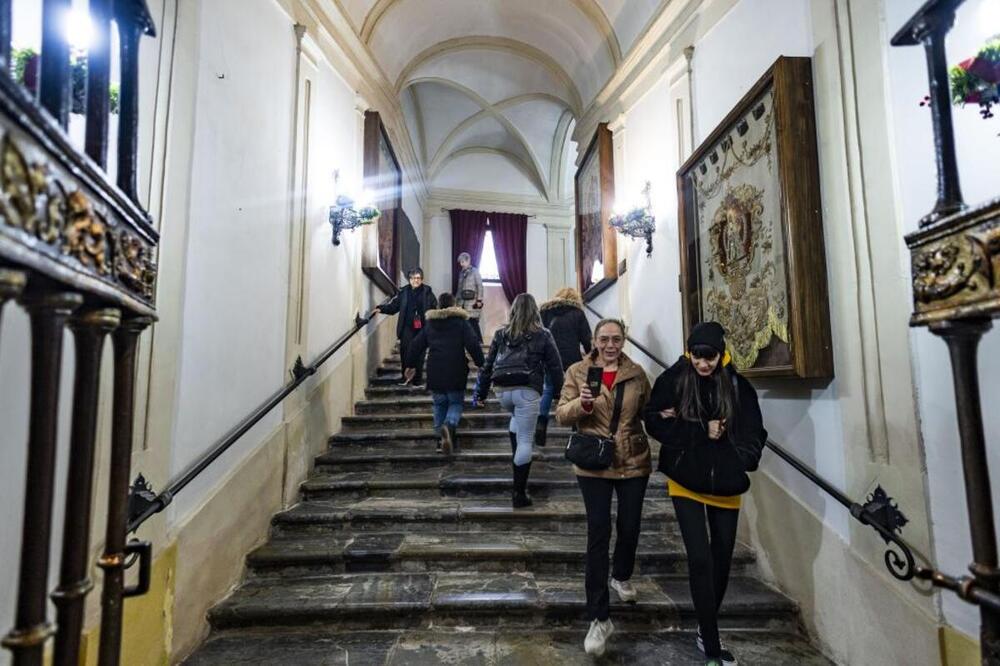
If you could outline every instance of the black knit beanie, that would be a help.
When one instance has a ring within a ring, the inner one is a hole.
[[[702,322],[695,325],[690,334],[687,341],[687,349],[689,350],[696,346],[708,346],[723,354],[726,348],[724,337],[725,332],[722,326],[716,322],[712,321],[710,322]]]

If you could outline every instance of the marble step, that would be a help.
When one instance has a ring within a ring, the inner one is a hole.
[[[583,575],[587,540],[585,534],[482,532],[424,534],[394,531],[356,534],[338,534],[322,537],[273,539],[251,553],[247,560],[248,567],[254,574],[294,576],[322,573],[341,573],[386,571],[407,572],[456,571],[558,573]],[[636,560],[637,572],[645,574],[679,574],[687,571],[685,550],[678,534],[654,532],[641,534]],[[754,552],[740,543],[734,554],[733,572],[742,574],[747,565],[755,561]]]
[[[395,386],[402,381],[402,377],[401,373],[398,369],[393,372],[380,374],[376,370],[376,375],[369,378],[369,387]],[[470,373],[466,385],[467,390],[471,390],[475,386],[476,377],[475,373]],[[426,389],[419,389],[421,392],[426,392]],[[413,389],[415,391],[419,390]]]
[[[355,402],[355,413],[359,415],[372,414],[406,414],[419,413],[432,414],[433,405],[431,395],[427,393],[420,395],[419,393],[411,397],[409,393],[405,392],[397,395],[378,395],[372,398]],[[466,411],[470,413],[497,413],[502,412],[499,401],[494,398],[489,399],[483,407],[474,410],[467,405],[472,393],[468,392],[466,400]]]
[[[356,430],[394,430],[433,429],[433,417],[431,411],[421,413],[361,414],[343,417],[342,423],[343,429]],[[468,409],[463,412],[462,419],[459,423],[459,430],[483,430],[507,428],[511,418],[509,413],[496,411],[490,412]],[[549,427],[548,432],[554,435],[560,434],[567,436],[572,431],[567,427],[557,426],[553,421]]]
[[[397,360],[395,361],[386,361],[376,367],[376,376],[400,376],[402,373],[402,364]],[[478,368],[470,359],[468,365],[471,374],[478,372]],[[426,360],[424,367],[426,370]]]
[[[252,577],[209,611],[209,621],[215,629],[251,626],[334,624],[338,629],[423,628],[447,626],[548,628],[581,624],[585,621],[584,575],[535,574],[528,572],[478,573],[458,572],[384,573],[331,574],[294,578]],[[611,593],[611,613],[620,629],[643,627],[669,629],[695,621],[686,575],[643,575],[631,579],[638,592],[638,603],[625,604]],[[798,630],[796,603],[753,577],[737,576],[730,579],[725,602],[719,612],[720,626],[725,628]]]
[[[401,474],[395,471],[383,474],[377,474],[367,471],[315,474],[300,485],[303,498],[310,500],[377,497],[410,498],[465,497],[508,497],[512,491],[512,473],[509,462],[505,465],[497,465],[487,469],[467,470],[441,469]],[[580,496],[578,485],[569,463],[543,463],[533,465],[528,484],[529,493],[534,497],[544,498],[551,497]]]
[[[427,428],[346,430],[330,437],[328,441],[333,448],[341,448],[349,446],[375,446],[382,445],[402,450],[417,448],[427,450],[434,450],[438,437],[431,428]],[[494,428],[467,430],[460,426],[457,432],[462,449],[481,451],[486,450],[502,451],[505,445],[509,452],[509,432],[504,424],[502,428]],[[563,428],[551,428],[547,439],[552,442],[546,446],[556,446],[560,438],[566,442],[571,430]]]
[[[363,471],[373,474],[392,472],[399,473],[449,469],[467,471],[482,471],[498,469],[509,469],[511,457],[509,446],[492,450],[463,450],[452,456],[444,456],[435,451],[433,445],[427,445],[424,450],[387,450],[385,446],[363,447],[359,446],[337,447],[321,454],[315,460],[317,473]],[[563,447],[554,443],[545,447],[534,447],[533,460],[536,464],[569,465],[565,460]],[[662,481],[654,476],[651,481]]]
[[[272,535],[276,537],[315,535],[329,535],[346,532],[398,531],[432,533],[490,531],[570,533],[586,533],[586,515],[582,499],[577,497],[539,498],[532,507],[513,509],[508,497],[492,499],[470,498],[412,498],[372,497],[359,500],[345,499],[340,501],[316,500],[304,501],[275,515],[272,520]],[[644,504],[642,520],[643,532],[676,531],[674,512],[664,490],[651,489]]]
[[[294,664],[298,666],[428,666],[440,664],[473,664],[479,666],[546,666],[594,663],[583,651],[583,641],[587,628],[583,623],[568,629],[510,630],[443,630],[338,631],[319,628],[264,628],[231,630],[214,633],[184,664],[188,666],[210,666]],[[703,663],[704,659],[696,647],[693,628],[635,632],[617,631],[611,638],[601,664],[683,666]],[[760,630],[723,631],[723,641],[743,666],[833,666],[798,633]]]

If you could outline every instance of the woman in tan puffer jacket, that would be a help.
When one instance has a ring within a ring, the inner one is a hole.
[[[642,426],[642,413],[652,391],[645,371],[621,352],[625,342],[625,326],[620,320],[606,319],[598,323],[593,334],[594,349],[588,356],[568,369],[556,413],[557,419],[561,424],[575,426],[580,433],[614,438],[615,446],[612,464],[608,469],[593,471],[574,467],[586,509],[588,531],[586,569],[586,590],[588,619],[592,622],[584,644],[587,654],[603,655],[607,640],[614,629],[609,617],[609,589],[608,584],[612,494],[618,496],[617,533],[610,585],[624,602],[636,601],[636,590],[629,581],[633,572],[640,529],[642,506],[651,468],[651,458],[648,440]],[[602,367],[602,383],[599,395],[593,395],[587,385],[588,369],[594,366]],[[609,433],[617,389],[623,390],[622,405],[617,432]]]

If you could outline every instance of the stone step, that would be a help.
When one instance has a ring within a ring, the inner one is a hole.
[[[383,374],[376,373],[376,376],[369,378],[369,387],[391,386],[395,386],[402,381],[402,374],[397,370],[394,372]],[[470,390],[475,386],[476,376],[474,373],[470,373],[466,383],[466,389]],[[426,389],[419,389],[413,388],[414,391],[426,392]]]
[[[429,445],[423,450],[387,450],[385,446],[367,447],[356,446],[335,448],[318,456],[315,461],[318,472],[323,473],[355,471],[364,471],[374,474],[391,472],[408,474],[413,472],[450,469],[465,471],[485,471],[491,469],[509,469],[511,456],[509,448],[492,450],[462,450],[449,458],[438,453]],[[535,447],[533,457],[534,462],[552,465],[561,464],[568,465],[564,457],[564,449],[554,444],[546,447]]]
[[[386,474],[377,474],[365,471],[317,474],[302,483],[300,487],[304,500],[378,497],[411,498],[464,497],[508,497],[512,491],[512,472],[508,461],[507,465],[472,471],[465,471],[449,469],[427,470],[418,473],[400,474],[394,471]],[[538,498],[574,496],[579,495],[577,482],[568,463],[541,463],[532,467],[528,485],[529,493]]]
[[[482,666],[546,666],[594,663],[583,651],[583,640],[587,630],[585,622],[568,629],[510,630],[425,629],[376,631],[344,631],[310,627],[299,629],[277,627],[233,630],[215,633],[184,663],[188,666],[231,666],[235,664],[293,664],[297,666],[363,665],[370,666],[428,666],[432,664],[476,664]],[[633,632],[617,631],[610,639],[607,653],[599,663],[678,666],[704,663],[704,658],[695,646],[694,630],[689,626],[684,630],[665,630]],[[744,666],[833,666],[804,637],[792,632],[730,630],[723,632],[723,641]]]
[[[408,391],[397,395],[379,395],[370,399],[359,401],[355,404],[355,413],[359,415],[374,414],[410,414],[414,413],[427,414],[432,414],[433,402],[430,394],[410,396]],[[467,404],[472,393],[468,393],[465,409],[467,413],[495,413],[502,412],[499,401],[494,398],[489,399],[483,407],[474,410]]]
[[[304,501],[274,516],[272,523],[272,535],[278,537],[302,535],[329,535],[339,533],[395,531],[434,533],[488,531],[578,533],[586,533],[586,515],[582,499],[577,497],[540,498],[529,508],[513,509],[508,497],[492,499],[472,498],[412,498],[372,497],[359,500],[345,499],[339,501],[317,500]],[[644,504],[642,519],[643,532],[676,530],[673,507],[665,497],[665,490],[660,491],[663,496],[654,497],[656,489],[651,489]]]
[[[448,626],[548,628],[581,624],[585,621],[584,575],[534,574],[529,572],[477,573],[460,572],[328,574],[292,579],[253,577],[209,611],[209,622],[216,628],[332,623],[339,629],[411,628]],[[686,575],[640,575],[631,579],[638,592],[638,603],[624,604],[612,593],[611,612],[619,628],[672,628],[695,619]],[[797,630],[797,605],[779,592],[752,578],[737,575],[730,580],[725,601],[718,615],[723,628]]]
[[[375,446],[380,444],[402,450],[416,448],[433,450],[439,438],[430,427],[415,429],[396,429],[392,430],[380,429],[343,431],[329,438],[329,442],[332,447],[354,446],[354,445]],[[460,426],[457,432],[462,449],[479,451],[486,450],[503,451],[505,445],[509,452],[509,433],[505,423],[503,428],[465,430]],[[547,439],[552,443],[547,446],[556,446],[561,441],[566,442],[570,433],[569,429],[551,428]]]
[[[430,392],[425,388],[417,388],[410,386],[397,386],[398,379],[390,382],[374,383],[370,383],[368,388],[365,389],[366,398],[371,399],[393,399],[399,397],[425,397],[430,400]],[[471,398],[473,383],[467,383],[465,394],[467,398]]]
[[[398,361],[386,361],[376,367],[376,376],[385,376],[389,375],[394,376],[400,376],[402,373],[402,364]],[[470,359],[468,365],[471,374],[478,372],[478,367]],[[426,360],[424,367],[426,370]]]
[[[362,414],[342,417],[342,425],[345,430],[381,430],[379,431],[425,429],[429,430],[433,428],[433,417],[430,411],[422,413]],[[511,417],[509,413],[497,411],[487,412],[479,410],[465,410],[459,425],[459,430],[484,430],[507,429]],[[552,436],[561,435],[567,437],[572,430],[550,422],[548,433]]]
[[[558,573],[583,575],[587,540],[585,534],[481,532],[426,534],[392,531],[305,538],[273,539],[250,554],[247,560],[249,569],[257,574],[280,574],[284,576],[297,576],[321,573],[340,573],[385,571],[404,572],[458,571]],[[637,572],[645,574],[687,573],[686,555],[679,535],[659,532],[641,534],[636,558]],[[745,565],[754,562],[754,552],[740,543],[734,554],[734,573],[744,572]]]

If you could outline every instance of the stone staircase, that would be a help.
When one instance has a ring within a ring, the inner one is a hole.
[[[703,664],[705,658],[693,647],[696,624],[688,590],[684,552],[661,475],[653,475],[647,495],[635,577],[640,602],[623,605],[612,591],[612,616],[617,630],[604,657],[596,662],[582,651],[586,630],[583,568],[586,539],[585,513],[572,471],[561,455],[568,430],[550,427],[548,448],[537,448],[529,486],[536,504],[527,509],[512,510],[508,419],[493,399],[480,410],[468,410],[459,429],[461,452],[450,458],[435,453],[429,393],[396,385],[401,374],[397,354],[381,366],[341,432],[330,438],[330,449],[317,458],[313,474],[301,485],[302,502],[274,517],[270,541],[249,554],[244,584],[210,611],[211,636],[185,663],[195,666],[231,664],[545,664]],[[740,544],[736,552],[731,583],[721,615],[724,641],[744,664],[830,664],[802,637],[796,604],[755,577],[753,551]]]

